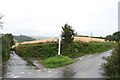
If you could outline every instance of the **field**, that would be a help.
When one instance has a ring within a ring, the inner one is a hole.
[[[80,41],[87,42],[94,41],[101,42],[105,42],[105,40],[103,39],[94,38],[86,37],[74,37],[74,41]]]
[[[17,45],[14,45],[17,46],[19,44],[28,44],[41,43],[50,42],[54,42],[58,41],[58,38],[46,38],[48,39],[37,40],[31,41],[27,41],[15,44]],[[74,37],[74,41],[78,41],[87,42],[95,41],[98,42],[105,42],[105,40],[103,39],[94,38],[86,37]],[[14,46],[13,46],[13,47],[14,47]]]

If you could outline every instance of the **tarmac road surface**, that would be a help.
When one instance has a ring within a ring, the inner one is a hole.
[[[5,66],[4,64],[3,75],[4,73],[3,78],[107,78],[107,76],[101,74],[105,72],[104,71],[99,69],[101,64],[106,61],[101,58],[109,56],[112,52],[112,50],[110,50],[99,54],[89,55],[88,55],[81,57],[75,59],[79,60],[77,62],[64,67],[57,68],[53,69],[48,69],[43,67],[38,61],[34,61],[33,64],[35,65],[30,64],[26,61],[13,52],[12,51],[10,59],[6,64]]]

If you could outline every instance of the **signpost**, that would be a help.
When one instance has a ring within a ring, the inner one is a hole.
[[[60,55],[60,51],[61,43],[61,37],[59,37],[59,42],[58,51],[58,55]]]

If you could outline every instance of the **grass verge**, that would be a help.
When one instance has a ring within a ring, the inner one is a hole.
[[[66,56],[56,56],[54,57],[48,58],[46,59],[42,62],[45,67],[48,68],[54,68],[61,67],[67,65],[68,65],[75,62],[76,61]]]

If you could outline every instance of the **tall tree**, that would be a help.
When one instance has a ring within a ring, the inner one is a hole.
[[[62,35],[61,33],[62,40],[65,45],[67,45],[73,42],[74,37],[77,33],[76,34],[72,28],[73,27],[67,24],[66,23],[63,27],[62,25]]]

